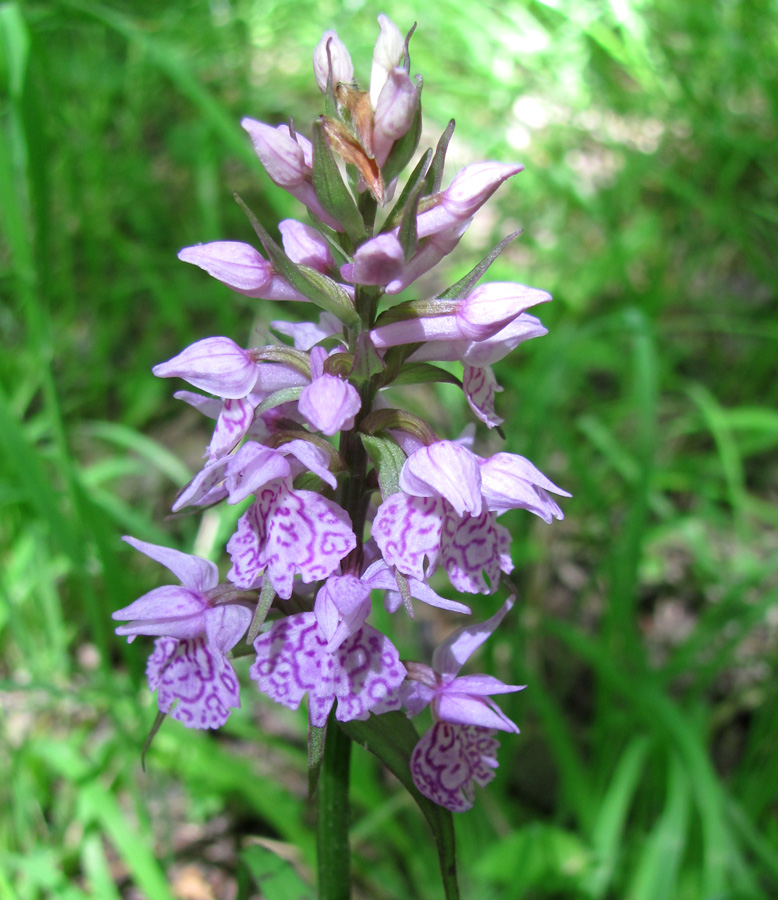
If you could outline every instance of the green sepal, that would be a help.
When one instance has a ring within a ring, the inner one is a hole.
[[[411,174],[393,208],[386,220],[381,230],[381,233],[389,231],[398,225],[402,217],[403,211],[410,196],[420,182],[426,183],[425,177],[429,163],[432,157],[432,150],[428,149],[419,161]]]
[[[422,82],[420,76],[416,76],[417,80],[417,94],[418,100],[415,115],[410,127],[403,137],[394,143],[387,159],[381,170],[383,181],[387,185],[404,170],[409,163],[417,149],[421,134],[422,126],[421,96]]]
[[[293,440],[303,440],[325,451],[329,456],[328,468],[334,473],[346,470],[345,463],[336,448],[324,438],[320,436],[301,429],[302,430],[285,430],[273,432],[264,442],[265,446],[276,449]]]
[[[309,721],[308,732],[308,795],[311,800],[315,795],[321,770],[326,732],[326,726],[313,726]]]
[[[405,262],[409,262],[418,248],[417,218],[419,203],[426,186],[425,182],[422,180],[411,193],[404,209],[398,235],[399,242],[403,250]]]
[[[413,620],[415,616],[408,578],[407,576],[395,570],[396,581],[402,598],[404,607],[409,618]]]
[[[325,359],[323,367],[324,373],[341,377],[348,377],[353,368],[354,362],[354,358],[350,353],[344,352],[336,352]]]
[[[372,342],[368,332],[364,331],[358,334],[352,368],[349,374],[357,382],[364,381],[384,371],[385,364]]]
[[[420,737],[413,725],[402,712],[396,711],[376,716],[372,715],[365,721],[337,722],[338,726],[353,741],[363,746],[377,757],[398,779],[412,796],[430,825],[437,845],[441,873],[446,900],[459,900],[456,871],[455,838],[452,813],[429,800],[420,793],[413,782],[410,769],[410,758]]]
[[[246,644],[253,644],[264,622],[271,605],[276,595],[275,590],[269,578],[265,573],[262,586],[252,621],[249,628],[246,640]]]
[[[418,349],[423,346],[423,342],[415,342],[415,343],[400,345],[395,347],[391,347],[384,355],[385,371],[378,385],[379,388],[387,385],[393,383],[400,372],[406,360]]]
[[[313,122],[313,183],[317,198],[325,210],[344,226],[346,232],[353,241],[358,242],[365,237],[365,227],[353,196],[343,181],[338,165],[323,131],[323,126],[320,118]]]
[[[377,473],[381,493],[383,500],[399,491],[399,478],[400,472],[406,460],[405,454],[396,442],[390,437],[383,437],[374,435],[360,434],[362,442]]]
[[[286,403],[298,400],[304,388],[303,386],[296,386],[279,389],[271,394],[263,400],[255,410],[255,417],[269,410]]]
[[[311,378],[309,354],[291,347],[279,345],[269,345],[251,350],[251,357],[255,362],[278,363],[294,368],[307,378]]]
[[[168,713],[158,711],[153,724],[145,741],[141,751],[141,763],[142,771],[145,772],[145,761],[146,755],[156,735],[160,729]]]
[[[375,410],[364,417],[359,426],[360,433],[367,435],[374,435],[382,431],[393,429],[404,431],[416,437],[427,446],[438,441],[439,439],[429,424],[421,418],[406,410],[392,408]]]
[[[377,319],[374,326],[376,328],[402,321],[421,318],[427,318],[455,314],[460,306],[459,300],[431,298],[433,299],[413,300],[399,303],[383,312]]]
[[[455,125],[455,120],[451,119],[441,136],[438,142],[433,160],[427,175],[428,194],[434,194],[438,192],[441,186],[447,148],[454,131]]]
[[[462,381],[454,375],[434,365],[427,363],[412,363],[404,365],[392,383],[394,386],[424,383],[447,383],[462,387]]]
[[[495,247],[466,275],[456,283],[448,288],[439,295],[440,299],[458,300],[470,293],[472,289],[506,247],[510,243],[520,234],[522,230],[517,230],[506,237]]]
[[[295,264],[269,234],[239,196],[235,194],[236,200],[244,211],[258,236],[274,268],[294,288],[318,307],[333,314],[347,326],[355,326],[360,320],[350,296],[337,282],[325,275],[307,266]]]

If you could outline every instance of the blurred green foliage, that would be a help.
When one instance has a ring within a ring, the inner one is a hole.
[[[484,670],[531,687],[503,703],[524,734],[503,741],[498,779],[457,822],[463,895],[479,899],[682,900],[774,897],[778,891],[778,704],[776,698],[778,359],[778,4],[773,0],[509,0],[489,5],[449,1],[381,7],[358,0],[92,3],[0,2],[0,395],[0,702],[0,899],[238,896],[297,897],[313,882],[314,851],[305,786],[304,720],[245,692],[244,707],[216,737],[165,725],[141,773],[138,749],[155,715],[143,683],[143,641],[128,648],[112,635],[109,613],[157,584],[160,573],[119,542],[122,532],[215,555],[231,528],[229,516],[164,520],[175,490],[195,471],[207,436],[195,413],[179,408],[149,368],[198,338],[221,333],[249,343],[256,329],[290,312],[235,295],[174,257],[182,245],[222,238],[252,241],[251,230],[230,195],[237,190],[267,224],[300,210],[267,180],[238,124],[243,115],[279,123],[292,114],[301,131],[319,110],[309,56],[323,29],[337,28],[366,81],[379,11],[405,28],[418,19],[411,68],[424,74],[425,147],[456,117],[449,171],[478,158],[522,159],[528,167],[477,221],[445,279],[452,282],[514,226],[526,229],[489,275],[551,289],[556,302],[541,312],[551,334],[523,347],[500,367],[508,449],[525,455],[574,494],[564,523],[550,529],[522,514],[510,517],[523,609],[483,653]],[[419,813],[366,754],[355,753],[353,842],[357,897],[439,897],[435,857]],[[433,617],[422,630],[396,620],[404,651],[421,651],[446,622]],[[440,417],[450,435],[468,420],[448,386],[439,387]]]

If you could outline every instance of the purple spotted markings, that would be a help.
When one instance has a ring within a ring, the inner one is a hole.
[[[357,544],[349,517],[337,504],[311,491],[297,491],[282,483],[267,485],[260,492],[256,501],[239,520],[238,529],[226,546],[233,564],[227,578],[239,588],[251,588],[265,571],[279,596],[288,599],[292,593],[294,578],[298,573],[306,584],[325,578],[337,569],[341,561]]]
[[[258,657],[249,672],[260,691],[282,705],[296,710],[305,694],[309,694],[309,712],[311,724],[323,727],[333,705],[337,699],[336,718],[341,721],[364,720],[372,713],[377,714],[399,709],[401,704],[399,690],[407,672],[390,640],[363,621],[370,612],[369,589],[353,576],[331,578],[318,593],[314,611],[287,617],[275,623],[253,643]]]
[[[412,754],[410,766],[414,784],[430,800],[454,812],[463,812],[471,808],[474,802],[474,785],[485,786],[493,779],[498,765],[497,754],[499,743],[495,738],[495,731],[471,725],[457,725],[441,721],[432,726],[419,741]]]
[[[148,661],[146,671],[149,689],[158,691],[158,705],[161,712],[168,714],[188,727],[199,729],[220,728],[227,720],[231,709],[240,707],[239,682],[228,660],[209,649],[204,638],[180,640],[164,637],[155,640],[155,649]]]

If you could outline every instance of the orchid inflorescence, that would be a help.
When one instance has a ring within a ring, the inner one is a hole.
[[[386,392],[394,385],[439,381],[459,384],[473,413],[490,430],[500,425],[494,402],[498,387],[491,366],[524,341],[547,332],[528,309],[551,299],[549,293],[512,282],[476,284],[513,234],[454,286],[432,298],[387,304],[454,249],[481,205],[523,166],[492,161],[468,165],[441,190],[444,161],[454,122],[416,165],[394,203],[398,177],[415,154],[421,131],[421,78],[410,78],[409,40],[382,14],[368,91],[357,90],[350,54],[334,32],[326,32],[314,52],[314,72],[326,111],[313,124],[313,143],[287,125],[276,127],[246,118],[241,122],[270,178],[307,206],[313,226],[289,219],[279,223],[283,249],[248,212],[267,257],[248,244],[224,241],[184,248],[178,255],[249,298],[312,303],[321,311],[315,321],[271,323],[281,341],[245,350],[226,335],[202,339],[153,369],[158,377],[179,377],[207,395],[183,390],[174,395],[216,421],[202,471],[178,494],[173,511],[251,500],[226,547],[232,565],[223,583],[214,562],[128,537],[127,543],[171,570],[181,584],[159,587],[114,614],[118,634],[157,636],[146,674],[161,711],[195,729],[219,728],[240,703],[233,651],[246,634],[257,656],[248,673],[261,693],[294,710],[307,693],[310,725],[321,729],[332,716],[344,723],[403,709],[411,717],[430,707],[434,724],[419,740],[410,760],[413,781],[424,796],[455,812],[472,806],[474,784],[484,785],[495,775],[498,730],[519,732],[490,698],[522,689],[487,675],[459,675],[468,657],[491,635],[515,602],[513,595],[487,620],[459,628],[434,651],[430,665],[402,660],[390,639],[367,623],[378,591],[388,611],[413,613],[414,600],[463,616],[472,612],[464,603],[440,596],[428,583],[439,568],[458,592],[493,595],[511,569],[510,533],[496,520],[509,509],[522,508],[549,522],[563,514],[551,494],[566,495],[524,457],[502,451],[485,459],[472,451],[473,434],[442,441],[423,418],[393,406]],[[462,381],[432,362],[461,362]]]

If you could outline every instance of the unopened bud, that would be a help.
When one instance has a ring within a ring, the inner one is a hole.
[[[314,72],[319,89],[324,93],[327,88],[330,59],[332,66],[332,82],[334,88],[339,83],[352,83],[354,76],[354,69],[350,55],[346,47],[333,30],[328,30],[322,36],[314,51],[313,58]]]

